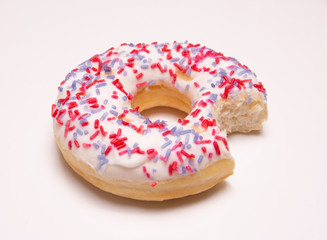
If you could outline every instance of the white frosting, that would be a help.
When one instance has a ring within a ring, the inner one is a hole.
[[[78,161],[83,161],[104,177],[110,179],[121,179],[140,182],[157,181],[192,174],[223,158],[231,158],[226,143],[226,134],[215,125],[206,127],[206,122],[214,123],[213,119],[216,103],[222,98],[235,96],[236,92],[256,89],[265,95],[265,91],[259,84],[255,75],[235,60],[216,53],[208,48],[189,45],[185,43],[173,43],[169,44],[156,44],[124,45],[114,49],[110,49],[102,54],[84,62],[71,72],[62,83],[59,89],[58,100],[53,107],[54,131],[62,146],[70,150]],[[147,119],[131,108],[131,98],[140,90],[151,85],[166,85],[176,88],[192,100],[193,110],[185,119],[188,124],[164,122],[164,129],[153,128]],[[194,80],[186,81],[175,76],[180,67],[191,69],[184,72]],[[119,138],[121,143],[120,150],[112,142],[114,138],[108,138],[121,131]],[[113,83],[117,78],[122,85],[124,91],[119,90]],[[136,129],[143,125],[143,134],[136,132]],[[176,129],[163,137],[164,132]],[[185,58],[185,51],[189,51],[189,58]],[[125,112],[125,117],[118,119],[117,117]],[[202,60],[198,61],[199,56],[205,56]],[[136,152],[136,146],[140,149],[141,153]],[[196,109],[200,110],[198,114],[193,113]],[[155,68],[152,64],[161,64]],[[174,148],[181,141],[182,145]],[[132,125],[126,126],[128,120]],[[199,133],[193,129],[201,129]],[[230,82],[225,84],[226,79]],[[81,119],[83,114],[87,115]],[[111,97],[116,94],[116,98]]]

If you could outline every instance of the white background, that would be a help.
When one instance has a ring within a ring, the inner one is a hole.
[[[208,1],[204,0],[174,1],[124,1],[120,0],[112,1],[1,1],[0,6],[0,132],[0,239],[227,239],[327,239],[326,227],[327,203],[327,100],[327,1]],[[235,134],[229,137],[231,151],[236,160],[235,174],[222,183],[205,193],[181,199],[157,203],[136,201],[117,197],[99,190],[84,181],[67,166],[56,146],[52,132],[51,105],[56,99],[58,85],[70,70],[96,53],[100,53],[123,42],[163,42],[172,40],[200,43],[237,59],[251,68],[267,88],[268,96],[269,119],[260,133],[245,135]]]

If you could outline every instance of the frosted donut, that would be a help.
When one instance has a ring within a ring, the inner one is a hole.
[[[61,83],[56,103],[52,105],[55,138],[65,160],[75,171],[92,184],[105,191],[128,198],[157,201],[181,197],[201,192],[210,188],[233,173],[234,161],[229,151],[226,134],[232,132],[247,132],[261,129],[262,123],[267,117],[266,90],[249,69],[236,60],[199,44],[183,43],[166,43],[160,44],[155,42],[151,44],[122,44],[116,48],[112,48],[87,60],[71,71]],[[139,112],[156,106],[167,106],[176,108],[189,114],[185,119],[181,119],[176,123],[150,119],[142,116]]]

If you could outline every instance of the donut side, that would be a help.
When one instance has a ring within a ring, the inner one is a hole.
[[[255,90],[245,92],[240,92],[233,97],[230,97],[226,99],[221,99],[217,104],[215,113],[215,117],[218,123],[220,128],[226,130],[227,133],[232,133],[236,132],[245,133],[262,129],[262,123],[267,120],[268,116],[267,104],[264,98],[264,95],[259,92]]]
[[[56,141],[61,152],[65,160],[72,169],[90,183],[102,190],[117,195],[138,200],[155,201],[160,201],[182,197],[199,193],[211,188],[229,176],[233,174],[234,166],[235,164],[233,159],[227,158],[222,159],[194,174],[182,177],[166,180],[158,181],[155,185],[150,182],[142,183],[132,182],[124,180],[114,179],[109,179],[102,176],[90,166],[85,163],[85,162],[77,160],[72,153],[72,152],[62,147],[60,142],[56,137]]]

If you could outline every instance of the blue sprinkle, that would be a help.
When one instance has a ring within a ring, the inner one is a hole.
[[[184,149],[185,149],[185,144],[182,144],[181,148]]]
[[[191,74],[192,69],[190,68],[189,68],[186,73],[186,75],[190,76]]]
[[[117,116],[118,114],[118,112],[113,110],[110,110],[109,113],[111,113],[113,115]]]
[[[149,67],[149,65],[141,65],[141,69],[148,69]]]
[[[190,85],[188,83],[185,88],[186,93],[189,89]]]
[[[186,169],[184,165],[182,168],[182,174],[185,175],[186,175]]]
[[[171,151],[170,147],[166,152],[165,156],[166,160],[168,160],[170,156],[171,152]]]
[[[72,90],[75,91],[76,89],[76,81],[74,80],[72,84]]]
[[[121,118],[116,121],[118,125],[122,125],[122,119]]]
[[[76,127],[76,131],[79,135],[83,135],[83,131],[81,129],[77,128]]]
[[[157,162],[159,158],[157,154],[152,160],[155,164]]]
[[[179,63],[181,65],[183,65],[184,61],[185,63],[186,58],[182,58]]]
[[[127,96],[125,95],[122,97],[123,101],[126,101],[127,100]]]
[[[133,148],[133,149],[137,147],[138,147],[139,144],[138,143],[134,143]]]
[[[168,137],[164,137],[164,140],[167,141],[170,139]]]
[[[103,155],[106,149],[106,146],[104,145],[102,145],[101,148],[101,152]]]
[[[76,140],[77,138],[77,133],[75,131],[73,134],[73,139]]]
[[[211,87],[214,88],[215,88],[215,84],[213,83],[211,83]]]
[[[187,134],[185,138],[185,144],[188,144],[189,142],[190,134]]]
[[[251,103],[252,99],[251,95],[246,101],[248,104]]]
[[[174,58],[170,59],[170,62],[175,62],[179,61],[180,58]]]
[[[96,94],[99,95],[100,95],[100,90],[98,89],[96,89]]]
[[[102,108],[99,108],[91,110],[91,113],[94,114],[99,112],[103,110]]]
[[[107,79],[115,79],[115,75],[109,75],[108,74]]]
[[[131,157],[131,150],[128,146],[127,148],[127,152],[129,157]]]
[[[193,142],[196,142],[198,140],[199,136],[198,134],[195,134],[193,140]]]
[[[163,149],[170,145],[172,142],[170,139],[168,142],[164,143],[161,147],[161,149]]]
[[[100,159],[100,161],[97,167],[98,169],[102,169],[100,168],[105,164],[109,162],[109,160],[105,158],[101,158],[103,159]]]
[[[145,123],[145,124],[150,125],[151,123],[149,118],[147,117],[146,116]]]
[[[212,113],[210,111],[207,116],[208,118],[212,118]]]
[[[103,82],[98,84],[97,83],[96,88],[99,88],[107,85],[107,83],[105,82]]]
[[[87,130],[85,130],[84,133],[84,135],[88,135],[89,131]]]
[[[249,82],[249,88],[252,88],[253,87],[253,83],[251,82]]]
[[[86,99],[82,99],[80,102],[80,106],[81,105],[88,103]]]
[[[112,62],[111,60],[110,66],[113,67],[114,67],[115,63],[116,63],[116,59],[115,58]]]
[[[193,131],[190,129],[186,130],[184,130],[179,132],[179,135],[182,135],[191,133]]]
[[[176,126],[171,129],[171,133],[173,136],[177,128]]]
[[[123,74],[123,76],[127,76],[127,71],[125,71],[121,74]]]
[[[190,145],[189,143],[186,147],[187,149],[191,149],[192,147],[191,143]]]
[[[203,87],[199,90],[202,91],[206,89],[207,88]]]
[[[154,84],[155,82],[155,80],[150,80],[152,81],[148,82],[148,86],[150,86]]]
[[[92,144],[94,148],[98,149],[99,147],[100,146],[96,143],[94,143]]]
[[[212,62],[212,66],[215,67],[217,66],[216,62]]]
[[[197,161],[199,164],[201,163],[203,159],[203,155],[200,155]]]
[[[108,99],[106,99],[103,101],[103,105],[106,105],[108,103]]]
[[[114,105],[111,106],[112,109],[116,109],[117,107]]]
[[[104,121],[108,114],[106,111],[100,118],[99,120],[102,121]]]
[[[217,94],[211,94],[209,97],[209,99],[213,101],[214,102],[215,102],[218,96]]]

